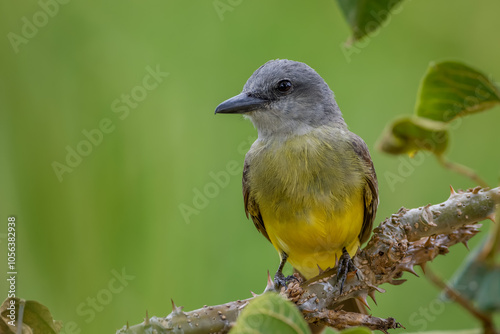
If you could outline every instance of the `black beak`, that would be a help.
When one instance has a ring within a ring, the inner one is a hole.
[[[215,111],[215,114],[219,113],[226,114],[242,114],[253,111],[260,108],[269,101],[259,98],[250,96],[244,92],[225,101],[218,105]]]

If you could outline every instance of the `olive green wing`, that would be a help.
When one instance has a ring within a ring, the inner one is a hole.
[[[250,165],[246,160],[245,162],[243,172],[242,184],[244,203],[245,211],[247,218],[250,216],[257,230],[261,233],[270,241],[270,239],[266,230],[264,222],[262,216],[260,212],[259,206],[252,194],[251,188],[249,183],[249,179]]]
[[[354,150],[360,159],[362,163],[365,176],[364,199],[364,216],[362,228],[358,237],[361,243],[367,241],[371,234],[373,222],[375,218],[379,200],[378,195],[378,183],[376,174],[367,145],[361,138],[354,134],[353,134],[351,142]]]

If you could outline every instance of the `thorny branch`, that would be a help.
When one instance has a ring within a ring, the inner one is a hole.
[[[496,207],[500,202],[500,188],[485,189],[477,188],[456,192],[452,188],[450,197],[443,203],[425,206],[410,210],[402,208],[374,229],[372,237],[364,249],[359,251],[353,260],[358,269],[357,274],[350,275],[346,281],[341,295],[337,285],[336,271],[330,268],[311,280],[300,283],[292,283],[287,290],[282,289],[281,294],[296,304],[309,323],[322,323],[338,329],[356,326],[364,326],[385,332],[400,326],[393,318],[383,319],[356,313],[330,310],[331,306],[351,298],[356,298],[367,306],[367,295],[375,301],[375,291],[384,292],[379,286],[384,283],[398,285],[406,282],[401,278],[404,271],[416,274],[413,267],[418,264],[424,269],[425,264],[438,256],[449,252],[449,247],[459,243],[467,244],[468,240],[480,231],[477,222],[487,219],[493,220]],[[126,326],[116,333],[186,333],[227,333],[242,310],[252,298],[241,301],[236,301],[188,312],[184,312],[173,304],[173,312],[163,318],[155,317],[145,319],[143,323],[133,326]]]

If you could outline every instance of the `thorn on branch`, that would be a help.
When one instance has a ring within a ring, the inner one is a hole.
[[[375,290],[371,290],[368,294],[371,298],[375,304],[376,305],[378,305],[375,297]]]

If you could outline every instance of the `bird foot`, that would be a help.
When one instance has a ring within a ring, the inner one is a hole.
[[[354,264],[349,254],[346,250],[347,249],[343,248],[343,252],[338,262],[337,269],[337,284],[340,285],[339,289],[341,295],[342,293],[344,284],[347,278],[348,273],[351,272],[357,272],[357,268]]]
[[[292,275],[288,276],[284,276],[283,273],[278,271],[275,275],[274,280],[274,285],[276,290],[280,290],[281,287],[285,287],[285,289],[287,288],[288,284],[295,280],[296,281],[298,282],[299,281],[296,277]]]

